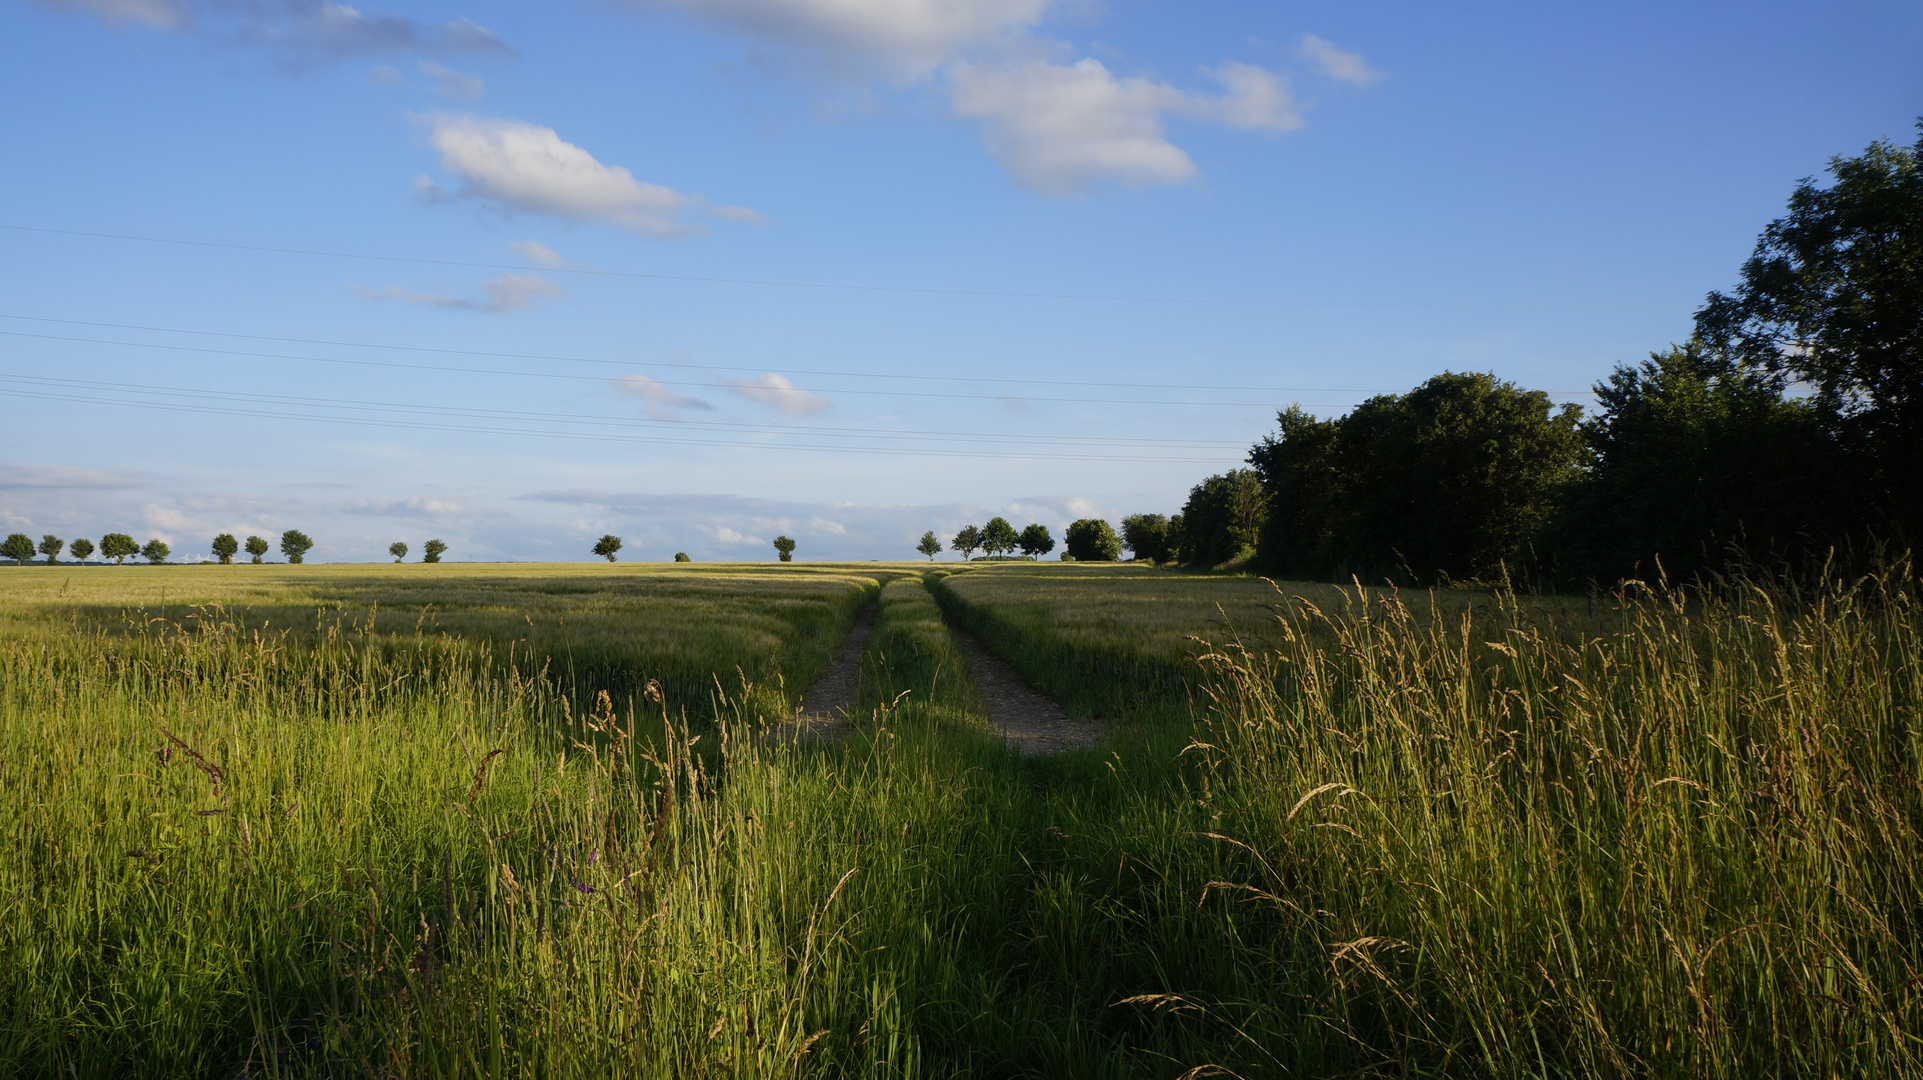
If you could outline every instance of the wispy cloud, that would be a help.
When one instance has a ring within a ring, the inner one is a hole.
[[[519,121],[447,116],[434,120],[429,142],[441,155],[442,169],[461,178],[460,189],[450,194],[424,175],[416,185],[431,198],[473,198],[504,208],[574,220],[609,224],[644,235],[666,237],[686,235],[701,228],[688,218],[707,209],[704,200],[661,185],[637,180],[626,167],[605,165],[580,146],[562,140],[553,129]]]
[[[613,380],[614,386],[621,392],[638,398],[648,403],[648,415],[658,419],[672,419],[674,415],[671,409],[713,410],[713,405],[700,399],[673,392],[657,380],[645,375],[633,374]]]
[[[565,268],[570,264],[552,248],[537,241],[529,240],[510,242],[509,248],[530,262],[545,267],[554,269]]]
[[[1360,87],[1368,87],[1382,80],[1387,75],[1372,68],[1360,55],[1342,50],[1331,42],[1311,34],[1304,34],[1300,48],[1302,55],[1316,65],[1328,77]]]
[[[170,30],[185,28],[194,19],[191,7],[182,0],[31,0],[40,6],[69,14],[88,14],[114,25],[141,24],[155,29]]]
[[[706,23],[743,34],[763,46],[793,54],[814,66],[882,68],[896,77],[917,78],[964,50],[1035,25],[1051,5],[1051,0],[627,0],[636,8],[677,11]]]
[[[356,285],[350,287],[363,298],[371,300],[388,300],[417,305],[503,314],[521,311],[531,306],[538,298],[565,296],[564,290],[536,274],[507,273],[482,282],[483,296],[478,298],[457,296],[441,291],[425,292],[398,286],[390,286],[378,289]]]
[[[828,409],[832,403],[824,396],[794,386],[785,378],[777,374],[767,373],[750,380],[726,379],[724,383],[730,392],[740,397],[767,405],[788,416],[803,417]]]
[[[0,462],[0,490],[44,488],[69,490],[86,489],[122,489],[140,486],[145,482],[134,474],[121,470],[108,470],[68,466]]]
[[[449,100],[472,101],[481,98],[486,90],[481,78],[447,68],[430,60],[422,60],[419,65],[420,70],[434,80],[436,93]]]
[[[1173,115],[1249,130],[1284,132],[1302,126],[1284,77],[1256,66],[1230,62],[1203,71],[1223,87],[1220,94],[1197,94],[1141,77],[1117,77],[1096,59],[1086,58],[1072,64],[1032,61],[1005,67],[958,62],[948,69],[955,115],[982,120],[984,141],[992,154],[1023,186],[1050,195],[1076,194],[1106,180],[1133,186],[1182,183],[1198,173],[1190,156],[1166,138],[1163,118]]]
[[[288,65],[295,68],[383,55],[478,56],[515,57],[519,52],[493,33],[465,17],[437,25],[404,16],[368,11],[328,0],[30,0],[40,6],[67,13],[86,14],[115,25],[137,24],[164,31],[193,31],[276,54]]]

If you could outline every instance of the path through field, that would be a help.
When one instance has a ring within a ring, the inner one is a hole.
[[[847,722],[846,712],[856,704],[860,677],[860,666],[866,642],[877,617],[878,605],[871,603],[857,618],[847,638],[834,655],[826,671],[804,692],[796,715],[768,734],[768,738],[780,742],[810,741],[838,737]]]
[[[1047,754],[1093,744],[1103,732],[1102,723],[1072,719],[1053,699],[1031,685],[1014,667],[992,652],[982,641],[950,621],[949,629],[966,653],[972,675],[989,705],[989,720],[1011,747],[1024,754]]]

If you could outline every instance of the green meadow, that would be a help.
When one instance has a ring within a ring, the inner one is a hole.
[[[1566,598],[1342,588],[1121,566],[1011,565],[18,568],[0,577],[0,1072],[15,1076],[482,1077],[1922,1076],[1923,623],[1907,573],[1807,588],[1736,581],[1709,591]],[[1075,713],[1112,721],[1104,744],[1052,757],[1019,758],[994,737],[950,623],[977,634]],[[839,741],[793,744],[765,738],[872,603],[856,721]]]

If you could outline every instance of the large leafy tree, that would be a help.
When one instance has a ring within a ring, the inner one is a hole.
[[[430,539],[423,544],[423,563],[439,563],[442,556],[449,547],[446,543],[438,539]]]
[[[1117,561],[1121,550],[1121,541],[1108,521],[1101,519],[1080,519],[1070,524],[1065,533],[1065,551],[1074,561],[1089,562]]]
[[[1786,216],[1769,223],[1741,272],[1742,282],[1731,294],[1713,293],[1697,315],[1697,333],[1706,343],[1753,371],[1805,383],[1814,390],[1816,405],[1857,461],[1851,473],[1863,479],[1880,527],[1893,529],[1912,543],[1923,530],[1923,136],[1908,150],[1880,140],[1857,156],[1832,158],[1828,187],[1806,177],[1793,191]]]
[[[1531,554],[1533,540],[1553,515],[1563,492],[1580,476],[1585,450],[1579,431],[1580,408],[1572,404],[1556,408],[1545,393],[1523,390],[1492,375],[1443,373],[1406,394],[1374,396],[1337,421],[1319,421],[1295,408],[1279,415],[1280,431],[1252,449],[1250,459],[1272,503],[1271,521],[1263,530],[1264,562],[1277,571],[1322,576],[1408,574],[1421,581],[1489,576]],[[1204,530],[1190,523],[1186,532],[1194,538]]]
[[[982,548],[983,544],[982,532],[978,527],[971,524],[960,529],[951,540],[951,548],[961,553],[964,561],[968,561],[972,556],[973,551]]]
[[[1019,543],[1019,535],[1010,522],[1002,517],[998,516],[989,520],[981,532],[982,547],[989,556],[998,556],[1005,555],[1016,549]]]
[[[409,551],[408,545],[402,541],[397,541],[390,544],[388,554],[393,557],[397,564],[402,563]]]
[[[47,556],[48,564],[53,566],[57,561],[57,557],[66,545],[64,540],[52,534],[45,534],[38,547],[39,553]]]
[[[0,556],[15,560],[18,565],[24,565],[36,555],[35,545],[31,537],[24,533],[13,533],[8,536],[4,542],[0,542]]]
[[[616,556],[622,545],[622,539],[612,534],[606,534],[598,540],[591,550],[592,554],[603,557],[611,563],[616,562]]]
[[[784,535],[779,535],[773,541],[773,545],[778,554],[778,562],[791,562],[796,545],[794,540]]]
[[[250,556],[252,564],[260,564],[270,549],[268,542],[264,538],[250,535],[245,542],[244,549]]]
[[[1125,548],[1131,551],[1135,559],[1159,562],[1169,561],[1171,555],[1172,541],[1169,519],[1163,514],[1133,514],[1125,517],[1122,522],[1121,536]]]
[[[314,541],[300,530],[287,530],[281,535],[279,548],[290,564],[302,564],[306,554],[314,545]]]
[[[214,538],[211,545],[212,552],[222,564],[231,564],[239,549],[239,542],[232,534],[222,533]]]
[[[916,547],[917,552],[925,555],[932,562],[935,557],[942,549],[942,545],[934,532],[930,530],[925,532],[920,539]]]
[[[77,560],[83,562],[90,558],[94,552],[95,546],[91,540],[85,537],[74,540],[70,546],[71,555]]]
[[[1825,481],[1838,465],[1816,408],[1809,401],[1786,398],[1773,376],[1740,366],[1696,342],[1652,356],[1638,367],[1622,366],[1595,388],[1600,410],[1580,428],[1594,460],[1545,540],[1560,575],[1568,579],[1616,580],[1628,576],[1687,575],[1721,562],[1732,546],[1755,550],[1792,548],[1833,515],[1834,485]]]
[[[1230,561],[1255,544],[1270,502],[1256,472],[1249,469],[1236,469],[1224,474],[1209,477],[1193,488],[1183,508],[1184,535],[1180,543],[1190,563],[1208,566]]]
[[[117,565],[124,564],[125,559],[139,553],[140,547],[131,535],[123,533],[106,533],[101,540],[101,553],[104,558],[114,559]]]
[[[1038,558],[1046,554],[1055,547],[1056,542],[1046,525],[1038,523],[1032,523],[1021,531],[1018,542],[1023,553],[1031,557]]]
[[[165,563],[171,553],[170,545],[157,538],[152,538],[140,550],[139,554],[151,564],[156,565]]]

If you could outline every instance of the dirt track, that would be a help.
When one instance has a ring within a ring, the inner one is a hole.
[[[1051,698],[1031,685],[1014,667],[991,651],[981,640],[950,622],[948,627],[967,656],[972,675],[988,702],[990,723],[1001,733],[1008,745],[1024,754],[1047,754],[1093,744],[1105,729],[1100,722],[1074,720]]]

